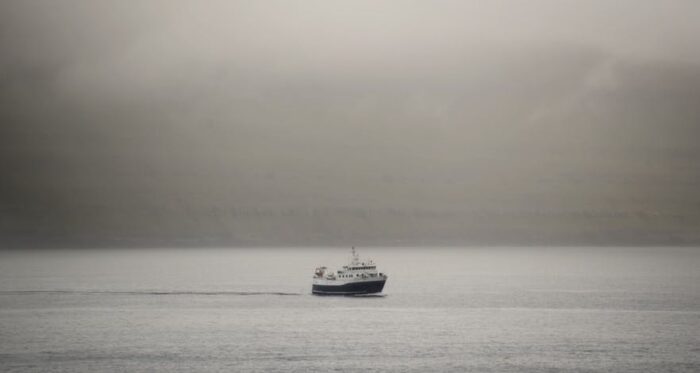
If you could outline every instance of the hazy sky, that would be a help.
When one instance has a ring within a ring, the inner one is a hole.
[[[0,2],[0,246],[218,245],[467,244],[700,244],[700,2],[694,1],[167,1],[5,1]]]

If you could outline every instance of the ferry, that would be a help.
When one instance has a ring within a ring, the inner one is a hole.
[[[381,293],[388,277],[386,274],[377,271],[376,266],[372,260],[361,261],[354,247],[352,247],[352,256],[349,264],[344,266],[335,273],[329,270],[324,266],[316,268],[313,278],[312,293],[316,295],[361,295]]]

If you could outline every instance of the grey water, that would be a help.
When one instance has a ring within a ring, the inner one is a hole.
[[[663,247],[559,248],[360,248],[360,255],[373,258],[389,278],[382,297],[318,297],[310,294],[311,276],[316,265],[340,266],[350,258],[348,248],[71,250],[0,251],[0,371],[54,371],[77,372],[114,371],[215,371],[288,372],[327,371],[358,372],[414,372],[437,371],[512,372],[570,371],[575,372],[700,372],[700,249]]]

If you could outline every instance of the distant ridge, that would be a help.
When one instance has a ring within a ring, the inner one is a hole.
[[[171,216],[170,223],[176,230],[123,228],[121,232],[101,234],[98,226],[92,234],[84,234],[77,227],[63,234],[42,234],[33,232],[5,234],[0,239],[0,247],[7,248],[35,247],[39,248],[62,247],[196,247],[231,246],[249,247],[260,246],[345,246],[354,244],[376,246],[441,246],[500,245],[523,246],[537,245],[554,246],[610,246],[618,245],[627,246],[700,245],[699,217],[657,213],[588,211],[563,213],[543,212],[536,213],[516,212],[455,212],[345,209],[304,210],[260,210],[234,216],[211,215],[199,216],[197,226],[188,225],[187,221],[177,221]]]

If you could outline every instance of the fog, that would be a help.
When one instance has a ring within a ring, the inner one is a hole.
[[[0,14],[0,247],[268,245],[692,245],[700,243],[700,120],[700,3],[696,1],[618,1],[205,1],[201,2],[35,1],[2,1]]]

